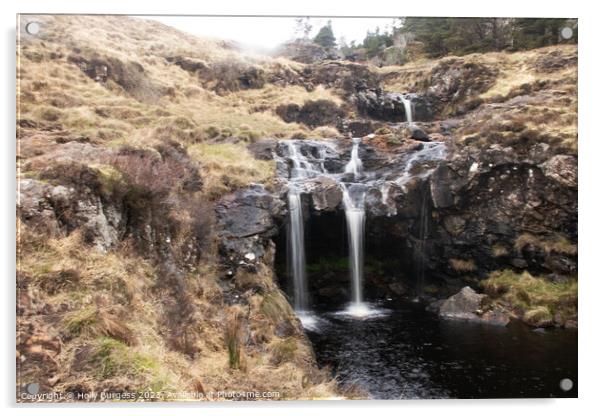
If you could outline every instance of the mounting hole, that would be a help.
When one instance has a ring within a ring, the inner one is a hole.
[[[566,392],[570,391],[573,387],[573,382],[571,379],[567,378],[565,378],[560,381],[559,385],[561,389],[562,390]]]
[[[40,29],[40,24],[37,22],[30,22],[26,25],[25,29],[28,34],[32,35],[36,35],[39,33]]]
[[[569,27],[565,27],[563,28],[562,28],[560,33],[562,38],[567,40],[572,38],[573,34],[573,29]]]
[[[26,392],[31,395],[33,395],[38,394],[39,390],[39,386],[40,387],[38,383],[30,383],[26,385]]]

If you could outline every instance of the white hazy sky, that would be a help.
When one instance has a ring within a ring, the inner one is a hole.
[[[271,49],[292,38],[296,26],[294,17],[215,17],[193,16],[143,16],[143,18],[156,20],[163,23],[194,35],[233,40],[244,46],[266,49]],[[381,31],[393,23],[394,18],[316,18],[309,18],[312,29],[311,37],[315,35],[321,26],[326,24],[328,20],[332,20],[332,28],[337,41],[343,36],[348,43],[354,40],[360,43],[364,38],[367,31],[380,27]]]

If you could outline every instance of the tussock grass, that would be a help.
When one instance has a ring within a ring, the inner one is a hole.
[[[204,179],[204,189],[210,198],[216,198],[224,194],[247,186],[253,183],[267,183],[274,175],[276,162],[256,160],[243,145],[226,143],[216,144],[200,143],[189,147],[188,152],[193,159],[202,164],[201,172]]]
[[[498,257],[503,257],[508,255],[509,253],[509,251],[505,246],[501,245],[494,245],[492,248],[492,255],[497,258]]]
[[[496,302],[500,302],[510,306],[525,322],[537,326],[547,326],[553,321],[561,326],[569,319],[576,319],[578,292],[577,278],[570,279],[562,283],[555,283],[540,277],[533,276],[527,272],[518,274],[510,270],[492,272],[487,279],[481,282],[484,291]]]
[[[87,305],[81,309],[69,312],[63,319],[66,329],[73,335],[83,335],[86,331],[89,335],[98,337],[103,336],[111,337],[128,345],[132,345],[136,343],[131,330],[123,318],[116,315],[109,310],[97,306]]]
[[[90,362],[96,365],[97,374],[100,379],[107,379],[118,375],[122,377],[136,377],[157,371],[159,365],[156,359],[149,355],[133,351],[125,344],[112,338],[103,337],[98,339],[93,347]]]
[[[577,245],[572,243],[566,236],[557,233],[547,236],[538,236],[528,233],[523,233],[515,241],[514,247],[517,252],[523,251],[526,247],[530,246],[549,255],[553,253],[568,255],[577,255]]]
[[[260,309],[262,314],[273,322],[277,323],[283,320],[290,319],[293,315],[290,305],[281,291],[276,289],[265,295],[261,304]]]
[[[453,258],[449,260],[450,267],[451,266],[455,271],[460,272],[472,272],[476,270],[477,268],[473,260],[471,258],[470,260],[456,259]]]
[[[228,316],[224,334],[224,338],[228,353],[228,362],[231,369],[237,369],[244,370],[245,368],[244,359],[243,332],[242,334],[243,326],[243,317],[240,310],[234,310],[228,314]]]

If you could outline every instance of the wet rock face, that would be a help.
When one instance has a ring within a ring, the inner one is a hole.
[[[337,127],[340,131],[346,133],[350,133],[354,137],[362,137],[375,132],[379,128],[384,126],[384,124],[379,122],[375,122],[370,120],[364,119],[344,119],[340,121]]]
[[[343,233],[329,245],[340,247],[340,241],[345,241],[345,222],[339,181],[360,181],[366,185],[365,204],[366,216],[365,253],[367,261],[371,259],[382,265],[397,259],[396,265],[388,265],[384,274],[366,272],[366,292],[395,297],[400,296],[388,287],[401,281],[406,289],[403,293],[416,293],[415,280],[420,273],[429,278],[427,283],[438,297],[452,295],[467,283],[486,278],[491,271],[503,269],[524,270],[553,279],[574,275],[577,263],[575,244],[577,240],[577,160],[574,156],[558,155],[543,147],[520,153],[511,148],[496,146],[485,148],[436,142],[424,143],[408,139],[403,144],[390,147],[381,147],[375,139],[364,138],[358,149],[364,170],[360,179],[344,173],[352,148],[350,140],[319,141],[298,141],[298,150],[316,167],[322,162],[328,174],[336,174],[335,178],[320,174],[306,181],[302,196],[311,244],[324,229]],[[278,173],[285,180],[289,179],[293,165],[286,162],[287,148],[281,142],[274,151],[279,156]],[[505,321],[505,312],[491,309],[478,317],[498,323]],[[325,292],[334,290],[335,276],[318,278]],[[344,257],[346,253],[335,252],[333,256]],[[320,249],[326,252],[331,249],[328,244]]]
[[[278,106],[275,111],[287,123],[295,122],[301,123],[313,128],[318,126],[333,125],[337,125],[345,115],[345,111],[332,101],[323,100],[308,101],[302,106],[295,104],[287,104]]]
[[[314,85],[322,84],[327,88],[333,88],[342,90],[346,95],[350,96],[360,91],[379,87],[380,77],[366,66],[360,64],[337,62],[327,62],[314,65],[305,69],[305,76],[311,79]]]
[[[379,89],[367,89],[357,93],[357,107],[361,113],[380,120],[392,122],[408,121],[401,93],[385,92]],[[407,98],[412,102],[413,121],[428,121],[432,120],[434,115],[429,101],[425,98],[416,94],[406,94]]]
[[[531,160],[519,159],[514,152],[492,149],[476,151],[472,149],[465,153],[460,152],[455,157],[438,168],[430,178],[431,196],[438,218],[433,225],[436,231],[436,245],[445,258],[474,259],[477,269],[485,271],[506,267],[530,270],[539,274],[556,273],[570,275],[576,272],[576,254],[569,250],[565,252],[545,253],[545,242],[554,240],[559,234],[575,244],[577,240],[577,214],[576,159],[571,156],[554,156],[539,165]],[[523,247],[519,243],[523,235],[537,235],[535,240],[542,243]],[[439,264],[439,269],[444,269],[445,265]]]
[[[285,206],[283,201],[269,192],[262,185],[255,185],[232,194],[227,195],[220,200],[215,209],[217,218],[217,231],[220,247],[220,252],[229,263],[234,264],[241,262],[253,262],[263,257],[272,237],[277,234],[277,220],[283,220]]]
[[[342,201],[343,193],[338,183],[331,178],[323,176],[317,178],[308,184],[308,190],[311,195],[312,209],[316,211],[332,211],[336,209]]]

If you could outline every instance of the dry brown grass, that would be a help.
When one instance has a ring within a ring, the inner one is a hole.
[[[257,160],[251,155],[244,145],[227,143],[215,144],[208,144],[202,143],[189,146],[188,151],[191,157],[201,163],[201,170],[204,181],[204,191],[211,198],[216,198],[224,194],[247,186],[253,183],[266,183],[274,176],[275,162]]]
[[[197,294],[193,301],[202,318],[194,329],[199,335],[195,342],[198,351],[193,357],[171,348],[162,330],[163,304],[168,294],[156,286],[164,277],[153,265],[125,247],[111,253],[101,253],[83,243],[81,235],[77,232],[65,237],[47,238],[34,232],[27,226],[19,223],[20,236],[19,279],[23,291],[36,298],[37,304],[58,312],[51,316],[61,324],[50,329],[63,333],[64,344],[56,360],[59,366],[55,391],[64,391],[75,387],[92,390],[127,385],[127,389],[169,392],[190,391],[200,385],[207,394],[225,390],[246,391],[277,391],[281,395],[277,399],[326,398],[337,396],[335,383],[326,373],[316,371],[309,344],[301,338],[281,338],[274,334],[274,322],[296,324],[289,304],[282,298],[284,312],[269,318],[264,315],[263,296],[250,292],[249,308],[236,307],[223,314],[222,291],[217,282],[218,267],[209,263],[199,265],[197,272],[187,279],[188,291]],[[272,279],[266,279],[268,293],[278,293]],[[37,319],[35,315],[18,321],[26,328],[31,319]],[[33,373],[22,370],[21,376],[25,382]],[[50,375],[38,372],[36,377]]]
[[[451,266],[455,271],[460,272],[472,272],[476,270],[476,266],[473,260],[472,259],[468,260],[458,259],[453,258],[449,260],[450,267]]]
[[[523,233],[515,241],[514,247],[517,252],[521,252],[525,247],[530,246],[549,255],[553,253],[568,255],[577,255],[577,245],[572,243],[566,236],[557,233],[547,236],[538,236],[527,233]]]
[[[526,272],[518,274],[510,270],[492,272],[487,279],[481,282],[483,289],[494,301],[502,304],[512,310],[528,324],[536,326],[547,326],[553,324],[563,325],[568,320],[576,320],[577,314],[577,294],[578,284],[576,278],[570,279],[563,283],[554,283],[542,277],[533,276]]]

